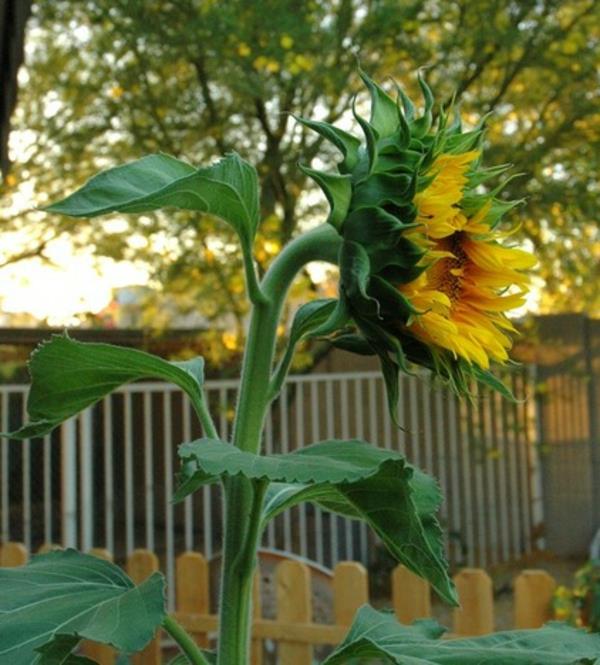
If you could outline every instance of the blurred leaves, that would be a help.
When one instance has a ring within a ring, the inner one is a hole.
[[[455,90],[467,123],[474,124],[482,113],[493,111],[488,127],[490,165],[510,162],[523,176],[508,183],[503,196],[528,201],[508,216],[521,224],[519,235],[530,240],[540,258],[540,275],[546,284],[544,308],[589,310],[600,306],[594,275],[600,252],[597,242],[600,119],[596,56],[600,39],[600,5],[592,0],[522,0],[455,0],[444,2],[377,0],[369,3],[356,0],[296,3],[291,0],[168,2],[133,0],[38,0],[30,26],[26,73],[14,122],[15,166],[2,188],[3,205],[27,182],[40,206],[73,190],[98,170],[162,150],[196,165],[208,163],[233,148],[257,167],[262,189],[261,224],[255,246],[262,270],[301,224],[324,219],[328,205],[296,163],[310,164],[317,154],[324,162],[338,160],[308,128],[294,121],[290,114],[332,122],[348,111],[352,93],[360,89],[356,62],[377,81],[391,75],[417,94],[416,68],[427,66],[427,79],[439,98],[450,101]],[[105,221],[64,222],[35,211],[1,219],[0,230],[32,229],[32,247],[57,233],[67,232],[83,246],[94,246],[99,254],[148,262],[156,278],[155,312],[165,298],[174,298],[183,313],[197,309],[209,321],[226,319],[241,341],[246,304],[241,296],[242,269],[231,234],[199,213],[150,214],[127,222],[127,228],[114,233]]]

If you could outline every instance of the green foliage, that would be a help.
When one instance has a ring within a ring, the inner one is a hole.
[[[27,403],[27,410],[31,421],[15,432],[3,434],[12,438],[24,439],[41,436],[126,383],[145,378],[157,378],[169,381],[186,391],[198,412],[202,409],[203,359],[199,358],[183,362],[168,362],[156,356],[137,350],[99,343],[82,343],[71,339],[66,335],[55,335],[47,342],[39,346],[32,356],[29,365],[32,381]]]
[[[56,660],[61,655],[66,658],[82,638],[108,644],[126,653],[138,652],[148,643],[165,617],[164,600],[164,577],[157,572],[137,587],[116,565],[93,556],[79,553],[73,550],[64,550],[36,556],[25,566],[16,568],[0,568],[0,632],[3,636],[0,646],[0,660],[19,665],[46,665],[61,662],[77,665],[92,661],[69,656],[68,660]]]
[[[501,632],[481,637],[464,639],[439,640],[445,629],[432,620],[420,620],[409,626],[400,624],[392,614],[375,610],[364,605],[357,613],[353,624],[346,638],[325,661],[322,665],[334,665],[352,662],[383,662],[404,665],[480,665],[484,663],[508,665],[592,665],[597,662],[600,649],[600,636],[592,636],[559,623],[550,623],[540,629]]]
[[[313,444],[285,455],[257,456],[220,441],[203,439],[180,446],[179,451],[183,466],[176,497],[179,501],[203,485],[216,482],[223,476],[234,477],[240,475],[255,481],[273,483],[265,500],[262,519],[264,524],[282,511],[304,501],[315,502],[327,510],[367,522],[379,536],[396,559],[421,576],[429,580],[440,596],[452,604],[456,604],[456,594],[449,576],[443,552],[442,535],[436,516],[441,499],[437,482],[411,467],[399,453],[374,447],[360,441],[326,441]]]

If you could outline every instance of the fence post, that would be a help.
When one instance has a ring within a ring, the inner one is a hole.
[[[350,626],[359,607],[368,602],[368,579],[366,570],[360,563],[347,561],[338,563],[335,567],[333,581],[333,594],[334,616],[336,625]]]
[[[158,559],[154,553],[148,550],[138,549],[133,551],[127,560],[126,571],[135,584],[139,584],[149,577],[151,574],[159,569]],[[143,651],[132,657],[132,665],[161,665],[160,628],[156,636]]]
[[[93,470],[93,439],[92,432],[93,424],[92,409],[88,408],[81,413],[79,418],[80,428],[79,456],[80,462],[80,519],[81,549],[88,552],[93,546],[94,522],[94,493]]]
[[[77,422],[75,418],[71,418],[63,423],[60,430],[61,440],[61,509],[62,531],[62,546],[77,548],[77,459],[76,454]]]
[[[552,597],[556,587],[556,580],[545,571],[541,570],[525,570],[516,577],[514,584],[514,625],[516,629],[538,628],[552,618],[551,605]]]
[[[431,596],[430,587],[427,581],[418,576],[401,564],[392,571],[392,602],[396,616],[401,623],[409,624],[417,619],[431,617]]]
[[[277,617],[281,622],[296,623],[306,623],[311,621],[312,614],[311,601],[311,584],[309,568],[304,564],[297,561],[284,561],[277,566],[276,580]],[[312,664],[313,650],[312,645],[289,641],[279,641],[279,665],[308,665]]]
[[[185,552],[178,557],[176,563],[176,606],[178,612],[204,614],[209,614],[209,578],[208,563],[202,554],[195,552]],[[206,649],[209,645],[207,634],[198,634],[195,639],[198,645]]]
[[[459,636],[471,636],[487,634],[494,631],[493,592],[491,579],[483,569],[467,568],[459,572],[454,578],[461,606],[453,610],[453,625],[454,633]]]
[[[116,652],[110,646],[87,641],[84,641],[82,645],[82,654],[90,658],[99,665],[114,665],[116,658]],[[107,550],[103,548],[92,548],[88,553],[101,559],[108,561],[113,561],[112,554]]]
[[[261,579],[259,566],[258,566],[254,576],[253,591],[253,619],[256,620],[261,618],[262,607],[261,604],[261,586],[260,581]],[[251,645],[251,665],[262,665],[263,661],[263,642],[261,638],[253,638]]]
[[[0,567],[13,567],[22,566],[27,563],[28,554],[26,549],[23,544],[10,541],[0,545]]]

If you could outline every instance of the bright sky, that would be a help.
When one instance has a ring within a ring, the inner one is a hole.
[[[0,309],[5,313],[27,313],[38,319],[45,319],[53,326],[78,325],[77,313],[99,312],[111,302],[113,288],[148,283],[148,272],[141,267],[128,262],[116,262],[110,259],[94,257],[91,251],[75,251],[67,238],[61,238],[50,245],[46,253],[52,264],[36,258],[5,267],[0,272]]]

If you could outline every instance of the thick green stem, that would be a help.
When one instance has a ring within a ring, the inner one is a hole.
[[[196,644],[193,639],[177,621],[172,616],[168,615],[164,620],[162,626],[171,636],[177,643],[181,650],[193,665],[209,665],[207,660],[202,653],[200,649]]]
[[[244,359],[240,389],[233,434],[233,443],[243,450],[259,454],[264,419],[271,398],[269,388],[276,341],[276,331],[285,297],[296,275],[308,262],[318,260],[336,262],[341,239],[332,227],[326,225],[301,236],[287,245],[269,269],[262,282],[261,289],[266,301],[254,304]],[[218,659],[219,665],[244,665],[249,662],[249,654],[253,576],[256,564],[256,552],[260,535],[261,513],[265,486],[241,477],[233,477],[224,481],[225,509],[225,531],[222,569]]]
[[[299,237],[287,245],[268,270],[262,282],[262,291],[268,300],[268,304],[260,304],[254,307],[250,325],[242,372],[240,391],[232,442],[243,450],[258,453],[260,449],[260,440],[266,411],[269,404],[269,382],[275,348],[277,327],[283,304],[288,291],[295,277],[304,265],[311,261],[319,260],[336,263],[341,240],[337,232],[329,225],[324,225]]]
[[[262,506],[266,484],[250,480],[243,477],[227,478],[224,483],[225,499],[225,523],[226,527],[222,565],[222,582],[220,603],[218,665],[234,663],[245,664],[249,662],[248,654],[251,628],[251,614],[253,579],[256,565],[256,553],[260,531]]]

